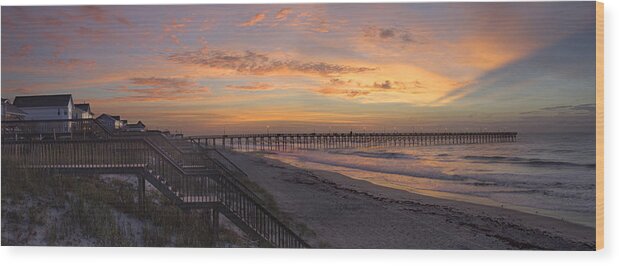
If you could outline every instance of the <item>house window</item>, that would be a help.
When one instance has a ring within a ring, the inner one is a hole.
[[[67,110],[64,110],[64,115],[67,115]]]
[[[60,109],[58,109],[57,115],[60,116]]]

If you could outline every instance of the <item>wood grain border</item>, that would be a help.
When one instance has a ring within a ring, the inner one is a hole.
[[[600,250],[604,248],[604,5],[600,2],[596,2],[596,250]]]

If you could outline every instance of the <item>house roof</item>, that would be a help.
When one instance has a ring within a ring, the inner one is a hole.
[[[75,104],[74,106],[79,109],[83,111],[84,112],[90,112],[90,104],[88,103],[84,103],[82,104]]]
[[[21,108],[26,107],[37,107],[60,106],[67,106],[72,100],[72,94],[59,94],[57,95],[46,95],[24,96],[16,96],[13,102],[14,105]]]
[[[126,126],[130,128],[145,128],[145,125],[140,121],[136,122],[138,123],[132,124],[127,124]]]
[[[119,120],[120,116],[113,116],[103,113],[105,114],[102,114],[95,119],[100,119],[106,117],[107,117],[113,120]]]

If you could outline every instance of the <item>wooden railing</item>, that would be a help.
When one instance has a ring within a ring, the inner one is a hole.
[[[259,202],[263,203],[263,200],[244,184],[244,181],[249,179],[246,173],[242,170],[235,164],[217,150],[211,148],[207,148],[196,143],[192,142],[197,148],[201,150],[201,153],[205,155],[204,158],[209,163],[208,166],[209,168],[217,170],[221,174],[227,177],[238,186],[244,190],[254,199]]]
[[[121,170],[127,168],[142,168],[146,174],[146,179],[171,200],[183,207],[203,206],[204,204],[219,205],[221,212],[242,228],[259,237],[267,243],[276,247],[296,248],[309,247],[306,243],[273,215],[245,189],[217,169],[206,170],[198,173],[189,173],[171,156],[165,152],[159,145],[148,138],[122,138],[118,137],[107,139],[20,141],[11,141],[3,139],[2,148],[2,157],[18,163],[22,167],[67,170],[88,170],[101,172]]]
[[[61,139],[84,139],[96,137],[97,138],[104,138],[109,134],[93,119],[77,119],[75,120],[36,120],[14,121],[2,121],[1,125],[2,139],[9,140],[31,140],[52,139],[56,140]]]

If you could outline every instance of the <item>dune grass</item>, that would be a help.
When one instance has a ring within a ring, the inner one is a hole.
[[[228,246],[248,246],[247,242],[233,232],[225,228],[220,228],[219,241],[215,241],[209,225],[208,216],[200,211],[184,212],[156,191],[146,191],[146,205],[143,211],[139,206],[136,185],[129,182],[114,179],[105,181],[96,176],[74,176],[54,174],[44,171],[17,168],[13,162],[2,160],[2,245],[94,246],[205,247]]]

